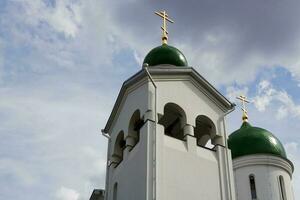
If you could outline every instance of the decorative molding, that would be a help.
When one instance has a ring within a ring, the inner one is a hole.
[[[153,67],[149,68],[149,72],[152,74],[154,79],[161,81],[166,80],[164,81],[173,80],[188,80],[193,84],[211,100],[217,105],[225,112],[235,107],[235,105],[228,100],[204,78],[195,70],[191,67],[179,67],[168,65],[164,66],[160,65]],[[142,69],[127,80],[123,84],[120,90],[119,94],[115,103],[112,111],[104,129],[108,134],[114,122],[116,114],[118,115],[120,108],[124,102],[125,97],[134,89],[149,81],[146,74],[144,70]]]
[[[234,170],[239,168],[251,166],[260,165],[265,165],[277,167],[281,168],[288,172],[291,178],[292,176],[293,170],[293,166],[291,162],[282,158],[275,156],[265,154],[263,155],[253,155],[240,157],[233,160],[233,168]]]

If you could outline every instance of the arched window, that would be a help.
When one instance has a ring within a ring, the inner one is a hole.
[[[184,139],[183,128],[183,127],[186,123],[186,116],[184,111],[181,107],[176,104],[172,103],[169,103],[165,105],[164,110],[164,115],[160,117],[158,123],[164,126],[164,131],[166,135],[182,140]]]
[[[280,189],[279,187],[280,195],[281,200],[287,200],[286,195],[285,185],[283,176],[281,174],[279,177],[279,183]]]
[[[194,129],[194,134],[197,139],[197,144],[198,146],[207,147],[211,147],[212,145],[212,139],[215,137],[216,133],[216,129],[214,124],[211,119],[210,120],[207,116],[201,115],[199,115],[196,119],[196,125]],[[210,143],[207,142],[211,141],[210,142]]]
[[[141,111],[137,110],[132,114],[130,121],[129,122],[128,132],[128,136],[132,138],[133,141],[131,145],[133,147],[137,144],[140,138],[140,130],[144,123],[142,119],[141,120],[140,112]]]
[[[257,195],[256,190],[255,179],[254,175],[250,175],[249,178],[250,185],[251,199],[253,200],[257,200]]]
[[[123,159],[123,151],[125,147],[124,133],[125,132],[121,131],[116,138],[114,146],[114,148],[112,156],[112,160],[111,160],[114,164],[118,165]]]
[[[114,185],[113,190],[113,200],[117,200],[118,198],[117,199],[118,191],[118,184],[117,181]]]

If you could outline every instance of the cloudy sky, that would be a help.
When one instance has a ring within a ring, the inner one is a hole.
[[[296,199],[300,198],[300,105],[300,1],[258,0],[230,0],[226,1],[206,0],[166,0],[162,1],[120,0],[0,0],[0,186],[0,200],[19,199],[30,200],[34,199],[55,200],[87,200],[94,188],[103,188],[104,184],[106,153],[106,139],[99,134],[109,115],[121,85],[123,81],[140,69],[143,58],[150,49],[160,44],[160,20],[152,13],[157,10],[166,9],[176,23],[169,26],[169,43],[181,49],[185,54],[190,64],[226,96],[234,102],[236,95],[245,94],[254,102],[249,107],[250,122],[254,125],[266,128],[275,134],[283,143],[296,169],[293,180]],[[231,132],[239,127],[241,114],[239,108],[228,117],[228,131]]]

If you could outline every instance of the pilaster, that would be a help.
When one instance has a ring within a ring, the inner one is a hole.
[[[219,167],[220,184],[221,188],[221,199],[224,200],[235,200],[235,196],[234,189],[233,181],[232,170],[233,170],[231,166],[232,166],[229,162],[229,158],[227,157],[231,156],[231,155],[228,149],[227,149],[223,146],[217,145],[215,148],[217,156]]]

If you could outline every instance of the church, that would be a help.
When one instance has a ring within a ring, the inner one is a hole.
[[[162,45],[151,50],[145,57],[141,70],[125,81],[122,86],[112,111],[105,127],[102,131],[103,135],[108,138],[106,177],[104,190],[95,189],[89,200],[294,200],[292,185],[293,163],[287,158],[285,150],[282,144],[277,137],[265,129],[253,126],[249,122],[245,104],[249,101],[243,96],[237,97],[242,101],[243,107],[242,123],[239,129],[230,134],[226,132],[226,117],[234,110],[235,106],[194,69],[188,65],[188,61],[182,52],[173,46],[168,45],[168,39],[167,22],[173,23],[165,11],[155,12],[163,19],[162,32]]]

